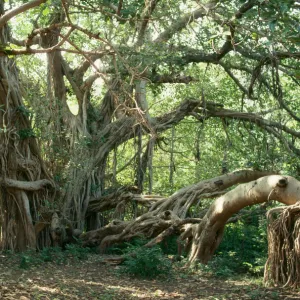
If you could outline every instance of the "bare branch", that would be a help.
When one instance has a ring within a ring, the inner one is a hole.
[[[123,1],[124,0],[119,0],[118,8],[117,11],[117,15],[120,15],[121,9],[122,9]]]
[[[182,83],[187,84],[191,82],[195,82],[198,80],[190,76],[170,75],[166,74],[164,75],[160,75],[150,76],[152,75],[147,76],[147,74],[145,74],[147,78],[149,78],[150,79],[152,83]]]
[[[19,49],[18,50],[14,49],[1,49],[0,47],[0,58],[1,56],[16,55],[28,55],[46,53],[50,53],[58,51],[84,55],[88,56],[93,55],[100,55],[110,54],[106,51],[101,53],[96,51],[91,51],[77,50],[59,47],[55,47],[58,45],[54,45],[56,46],[44,49],[33,49],[29,48]]]
[[[252,123],[256,124],[262,127],[274,127],[287,133],[295,137],[300,138],[300,132],[292,129],[278,122],[270,121],[272,120],[267,120],[258,115],[254,113],[252,113],[240,112],[227,109],[221,109],[219,110],[209,110],[208,114],[211,116],[222,117],[238,119],[248,121]]]
[[[240,82],[234,75],[231,71],[224,63],[220,62],[219,61],[219,65],[222,66],[225,71],[233,80],[240,89],[245,95],[248,95],[248,91]]]
[[[72,22],[70,18],[68,8],[68,4],[66,0],[61,0],[62,6],[63,6],[64,12],[69,23],[72,24]]]
[[[19,14],[20,14],[30,9],[40,5],[41,4],[46,2],[48,0],[35,0],[30,2],[29,2],[22,5],[5,13],[0,19],[0,28],[1,28],[11,19]]]

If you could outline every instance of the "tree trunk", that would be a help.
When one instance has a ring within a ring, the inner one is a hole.
[[[29,119],[30,113],[24,106],[15,61],[7,57],[2,57],[0,61],[0,104],[1,108],[0,113],[0,140],[1,144],[0,155],[0,161],[1,167],[0,171],[1,187],[0,212],[1,248],[20,251],[29,248],[35,248],[37,244],[34,223],[38,220],[39,214],[38,212],[43,202],[39,199],[50,200],[46,195],[43,191],[45,187],[52,186],[40,156],[39,149]],[[7,44],[9,40],[8,29],[6,25],[0,29],[0,43],[4,48]],[[0,0],[0,15],[4,14],[4,2]]]

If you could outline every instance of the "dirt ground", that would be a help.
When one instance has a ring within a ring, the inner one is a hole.
[[[51,263],[43,263],[28,269],[20,269],[18,260],[5,255],[0,255],[0,299],[18,299],[22,300],[35,299],[99,299],[104,300],[119,299],[185,299],[189,300],[206,299],[213,299],[217,300],[226,299],[300,299],[300,291],[292,291],[287,289],[273,288],[265,288],[260,284],[245,279],[235,280],[217,279],[210,276],[192,272],[179,267],[173,271],[169,278],[164,280],[145,280],[133,278],[119,272],[120,267],[106,263],[104,257],[99,255],[90,255],[87,261],[75,261],[62,265]]]

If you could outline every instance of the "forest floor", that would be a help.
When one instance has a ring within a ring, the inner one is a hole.
[[[120,273],[120,266],[106,264],[104,257],[99,255],[89,255],[87,260],[82,261],[74,260],[64,264],[47,263],[43,262],[29,266],[30,257],[7,255],[1,254],[0,259],[0,299],[22,300],[35,299],[96,299],[107,300],[116,299],[120,300],[125,299],[185,299],[189,300],[206,299],[300,299],[300,291],[277,288],[266,288],[262,286],[261,280],[253,280],[244,278],[234,279],[217,278],[197,272],[193,272],[178,266],[171,272],[169,278],[162,280],[144,280],[130,277]],[[20,269],[20,257],[27,265],[28,269]]]

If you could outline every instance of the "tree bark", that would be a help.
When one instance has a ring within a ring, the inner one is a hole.
[[[233,214],[245,207],[272,200],[276,200],[287,205],[295,204],[300,198],[299,192],[300,188],[300,182],[294,178],[289,176],[271,175],[240,185],[219,198],[211,205],[208,211],[200,223],[193,228],[193,237],[192,246],[189,258],[190,263],[197,260],[205,264],[211,259],[215,251],[219,245],[222,239],[226,222]]]
[[[34,225],[39,217],[39,209],[42,204],[42,199],[47,199],[46,192],[44,195],[42,190],[48,186],[53,186],[40,155],[38,145],[28,117],[29,113],[23,103],[18,71],[15,65],[15,61],[7,57],[2,57],[0,61],[0,104],[1,108],[0,113],[0,140],[1,144],[0,153],[0,176],[1,180],[0,219],[0,229],[1,245],[2,249],[18,250],[20,251],[29,248],[36,248],[37,242]],[[0,15],[3,15],[0,19],[0,43],[5,46],[9,41],[8,29],[6,24],[7,20],[20,12],[16,9],[4,15],[4,1],[0,1]],[[46,1],[34,1],[24,5],[23,9],[29,9],[31,4],[37,5]],[[48,200],[51,200],[51,191],[48,195]],[[40,199],[37,195],[37,191],[41,197]]]
[[[111,244],[118,243],[128,240],[136,236],[142,236],[149,238],[154,238],[161,233],[164,236],[163,232],[172,226],[177,228],[179,223],[183,222],[190,207],[205,198],[215,197],[225,193],[224,190],[236,184],[246,182],[256,179],[271,173],[269,172],[264,172],[245,170],[241,170],[227,174],[211,179],[205,180],[193,185],[184,188],[178,191],[168,198],[158,199],[152,205],[148,212],[140,216],[133,221],[121,223],[126,227],[106,236],[103,233],[104,229],[99,229],[99,235],[96,230],[90,239],[90,232],[82,236],[85,244],[95,244],[100,245],[102,251]],[[139,201],[138,198],[128,194],[114,200],[116,207],[118,200],[128,201],[132,197],[131,199]],[[95,201],[91,203],[90,210],[103,209],[108,206],[100,205]],[[194,220],[188,223],[194,224]],[[99,237],[98,241],[95,237]]]

